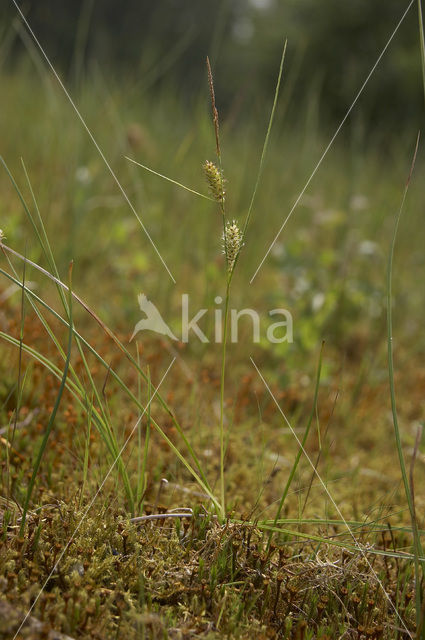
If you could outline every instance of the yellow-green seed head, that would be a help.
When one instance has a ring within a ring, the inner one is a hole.
[[[232,271],[237,257],[243,245],[243,238],[242,233],[234,219],[231,223],[229,222],[226,223],[225,231],[223,237],[224,252],[226,256],[229,273]]]
[[[224,183],[225,181],[221,172],[213,162],[206,161],[203,166],[203,167],[210,191],[215,200],[220,202],[224,202],[225,196]]]

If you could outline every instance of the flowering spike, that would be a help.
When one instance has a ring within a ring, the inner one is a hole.
[[[215,200],[219,202],[224,202],[225,194],[224,185],[225,179],[224,181],[222,173],[215,164],[209,161],[206,161],[203,166],[204,171],[206,179],[208,183],[211,193]]]
[[[227,222],[225,227],[225,231],[223,235],[223,241],[224,251],[227,260],[228,270],[230,272],[232,271],[237,257],[243,245],[243,238],[242,233],[234,219],[231,223]]]

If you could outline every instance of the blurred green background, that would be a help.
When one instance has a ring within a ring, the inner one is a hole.
[[[204,62],[208,53],[216,71],[216,85],[219,104],[228,112],[255,109],[265,96],[272,96],[283,39],[288,38],[286,71],[285,105],[291,118],[296,119],[314,104],[321,122],[334,122],[343,116],[409,4],[398,0],[356,0],[344,3],[334,0],[223,0],[212,2],[193,0],[163,0],[156,2],[141,0],[61,0],[27,0],[19,5],[51,58],[69,80],[80,81],[98,67],[106,76],[131,78],[135,86],[145,90],[172,83],[187,101],[203,87],[205,73]],[[422,98],[417,6],[415,1],[370,85],[351,118],[369,133],[383,120],[405,126],[422,111]],[[0,57],[4,64],[12,65],[29,41],[11,1],[3,3],[0,15],[3,36]]]

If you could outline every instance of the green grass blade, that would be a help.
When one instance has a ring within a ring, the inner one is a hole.
[[[244,237],[252,214],[253,206],[262,174],[265,159],[269,143],[270,135],[274,119],[280,88],[287,45],[287,41],[285,41],[283,48],[275,91],[274,99],[267,130],[261,155],[256,181],[247,214],[243,228],[243,235]]]
[[[413,498],[410,488],[402,446],[399,426],[395,392],[393,346],[392,309],[392,280],[394,252],[399,224],[407,195],[416,159],[419,141],[418,135],[410,171],[403,194],[402,201],[395,222],[388,261],[387,270],[387,343],[389,380],[391,405],[396,446],[403,483],[410,514],[414,539],[415,588],[416,616],[417,628],[421,626],[422,609],[420,559],[422,563],[422,575],[424,575],[423,552],[418,529]],[[425,639],[425,627],[423,627],[421,637]]]
[[[213,202],[216,200],[208,196],[186,186],[181,183],[158,172],[146,166],[127,156],[124,158],[131,162],[149,172],[177,186],[193,194]]]
[[[322,364],[322,360],[324,343],[322,343],[317,370],[315,387],[312,410],[311,410],[301,444],[299,448],[290,472],[288,479],[281,497],[277,511],[273,523],[273,527],[275,527],[281,515],[282,510],[294,477],[310,431],[313,419],[316,414],[316,410],[319,390]],[[272,539],[272,532],[271,530],[267,546],[269,549]]]
[[[69,328],[67,356],[59,390],[48,423],[33,469],[29,484],[27,490],[25,501],[23,506],[23,510],[20,529],[20,536],[22,537],[24,533],[26,518],[38,471],[45,451],[47,446],[48,440],[53,429],[56,416],[66,384],[71,355],[73,336],[72,301],[72,297],[71,293],[72,289],[71,277],[72,271],[72,264],[70,268],[69,300],[68,298],[69,312],[69,319],[70,323]]]

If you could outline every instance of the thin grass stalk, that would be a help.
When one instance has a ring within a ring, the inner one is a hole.
[[[18,373],[16,389],[16,405],[13,423],[12,433],[10,435],[10,424],[9,422],[8,439],[12,447],[13,446],[18,418],[22,403],[22,353],[22,346],[24,335],[25,313],[25,298],[24,287],[21,292],[21,314],[20,333],[19,338],[20,344],[18,360]],[[10,500],[10,495],[11,485],[9,480],[10,476],[10,462],[9,447],[6,447],[6,462],[7,484],[7,500]],[[26,269],[26,265],[24,262],[23,271],[23,283],[25,286]]]
[[[220,422],[219,427],[220,449],[220,485],[221,505],[220,516],[223,522],[226,515],[226,498],[224,470],[225,449],[224,434],[224,402],[225,382],[226,360],[227,338],[228,330],[228,317],[230,297],[230,290],[231,278],[228,272],[228,249],[226,239],[226,217],[224,191],[224,182],[220,142],[219,125],[219,118],[215,100],[214,82],[209,57],[207,56],[206,61],[212,113],[216,145],[216,152],[221,180],[221,195],[219,202],[221,213],[224,244],[225,266],[227,275],[226,282],[225,308],[222,344],[221,374],[220,385]]]
[[[228,279],[226,290],[225,305],[222,349],[221,375],[220,390],[220,476],[221,498],[222,511],[221,515],[224,520],[226,513],[225,481],[224,474],[225,448],[224,429],[224,403],[225,381],[226,359],[226,352],[228,332],[228,323],[230,294],[230,279]]]
[[[256,522],[255,527],[263,531],[275,533],[279,535],[284,534],[289,536],[293,536],[294,540],[290,541],[286,540],[284,544],[299,544],[298,539],[305,540],[307,545],[310,545],[312,541],[321,545],[325,544],[331,546],[338,547],[349,551],[358,554],[359,547],[345,540],[341,541],[333,539],[333,537],[325,537],[289,528],[271,525],[260,522]],[[405,561],[414,559],[414,555],[403,551],[397,552],[370,547],[362,548],[362,554],[365,557],[369,555],[376,556],[380,556],[390,558],[397,558]],[[246,524],[245,520],[233,519],[230,521],[239,524]],[[418,559],[423,563],[425,560],[425,556]]]
[[[154,170],[127,156],[124,156],[124,158],[134,164],[155,175],[189,192],[202,198],[210,201],[215,202],[215,200],[211,197],[201,193],[181,183]]]
[[[85,370],[87,375],[100,411],[102,418],[102,423],[105,427],[102,432],[103,438],[107,445],[113,461],[116,461],[117,470],[122,480],[130,511],[134,517],[134,500],[130,480],[127,471],[120,454],[120,447],[113,429],[111,425],[111,419],[109,411],[105,410],[101,397],[93,379],[88,363],[83,350],[80,344],[78,344],[78,349],[84,365]]]
[[[223,329],[220,388],[220,423],[219,427],[220,441],[220,480],[221,502],[221,517],[224,521],[226,514],[226,503],[225,488],[224,465],[225,454],[224,441],[224,404],[225,382],[228,323],[230,296],[231,277],[227,277],[225,301],[224,326]],[[223,198],[221,204],[223,232],[223,236],[225,239],[226,221],[224,203]],[[227,270],[227,243],[224,241],[225,262]],[[222,176],[221,161],[221,156],[219,156],[220,170]],[[218,153],[219,147],[217,141]]]
[[[40,226],[40,230],[37,225],[31,212],[14,177],[3,158],[0,155],[0,162],[3,166],[22,205],[25,213],[33,228],[35,234],[48,263],[49,267],[58,280],[59,274],[51,247],[39,209],[38,205],[26,167],[22,158],[21,161],[24,172],[34,205],[37,216],[38,223]],[[55,283],[64,308],[68,315],[66,298],[64,291],[57,283]]]
[[[286,39],[283,48],[275,91],[274,99],[265,138],[261,155],[259,167],[255,184],[250,203],[245,221],[242,232],[242,236],[244,237],[251,218],[253,206],[261,178],[265,159],[269,143],[270,135],[274,119],[277,104],[279,95],[284,63],[287,45]]]
[[[149,367],[148,369],[148,376],[149,380],[148,387],[148,403],[149,401],[145,435],[143,456],[143,460],[140,472],[139,471],[140,491],[140,495],[137,496],[137,504],[140,504],[140,513],[143,509],[144,497],[146,493],[147,485],[146,477],[148,460],[149,449],[151,429],[151,422],[150,401],[152,393],[152,388]],[[139,429],[139,434],[142,432]]]
[[[227,273],[223,338],[220,393],[220,478],[222,511],[221,515],[224,519],[226,511],[224,465],[225,452],[224,443],[224,398],[226,363],[226,357],[228,333],[228,320],[232,279],[247,227],[249,223],[255,198],[260,181],[277,103],[280,87],[286,50],[286,40],[283,49],[275,92],[274,100],[263,147],[255,185],[245,222],[241,235],[242,242],[231,266]],[[223,173],[219,129],[219,119],[215,101],[214,81],[208,56],[206,60],[209,87],[216,144],[216,151],[221,178],[223,181]],[[224,190],[220,203],[223,230],[225,261],[227,270],[229,263],[228,248],[226,238],[226,220]]]
[[[279,503],[279,504],[273,523],[273,527],[275,527],[281,515],[282,510],[298,466],[302,453],[305,448],[305,445],[310,431],[313,419],[316,413],[322,365],[322,361],[324,342],[322,342],[316,376],[313,404],[306,427],[301,444],[299,448],[293,464],[287,481]],[[267,551],[270,547],[273,533],[271,530],[270,533],[267,545]]]
[[[224,447],[224,398],[227,342],[228,334],[228,318],[231,284],[237,260],[239,256],[238,252],[231,269],[227,274],[225,308],[221,372],[220,397],[220,474],[221,496],[221,517],[224,518],[226,509],[225,494],[224,463],[225,452]],[[242,233],[243,238],[250,220],[253,205],[261,177],[278,99],[287,44],[286,40],[283,48],[273,104],[261,156],[259,168],[254,189]],[[219,130],[219,118],[216,106],[213,76],[208,55],[206,59],[208,81],[210,93],[213,121],[215,134],[216,150],[220,174],[223,180],[223,172]],[[204,195],[189,188],[182,184],[144,166],[127,157],[132,162],[168,181],[198,196],[205,197]],[[226,233],[226,217],[223,193],[219,202],[222,216],[223,237]],[[225,241],[224,248],[227,266],[228,261],[227,246]]]
[[[142,472],[143,459],[142,448],[142,423],[140,423],[137,434],[138,463],[137,469],[138,468],[136,492],[136,499],[135,501],[137,509],[138,515],[141,515],[142,511],[143,484],[143,480],[141,476]],[[140,376],[137,376],[137,396],[140,404],[142,395],[141,386]],[[140,367],[140,356],[138,343],[136,343],[136,349],[137,361]],[[149,387],[148,389],[148,397],[149,395]],[[150,404],[149,406],[149,413],[150,411]]]
[[[22,348],[19,351],[18,369],[17,392],[17,401],[15,413],[13,430],[12,434],[11,443],[13,445],[18,417],[22,403]],[[21,344],[24,338],[25,314],[25,296],[24,289],[22,289],[21,294],[21,313],[20,334],[19,338]],[[24,262],[23,270],[23,274],[22,281],[25,286],[26,272],[26,265]]]
[[[82,503],[84,498],[84,494],[88,476],[89,457],[91,430],[92,417],[93,403],[93,396],[90,403],[87,402],[89,408],[87,412],[87,430],[86,434],[84,454],[83,467],[83,474],[79,500],[79,509],[81,509]]]
[[[28,509],[40,465],[47,446],[48,440],[53,429],[56,416],[66,384],[71,355],[73,336],[72,298],[71,292],[72,290],[72,262],[69,272],[69,298],[68,302],[69,308],[69,328],[67,356],[59,390],[48,423],[45,433],[34,464],[32,473],[26,494],[25,503],[24,501],[20,530],[20,536],[23,537]],[[23,342],[21,339],[20,344],[22,349]]]
[[[385,513],[383,516],[369,521],[349,520],[345,521],[353,531],[359,530],[359,533],[365,533],[388,532],[388,520],[389,514]],[[330,527],[335,527],[344,526],[345,524],[342,520],[334,518],[300,518],[284,518],[277,521],[276,525],[283,524],[316,525]],[[412,531],[411,527],[403,526],[395,526],[390,529],[395,532],[412,535]],[[256,521],[266,525],[273,525],[275,519]],[[345,531],[338,533],[332,534],[333,538],[350,535]],[[402,516],[403,510],[392,512],[391,516]],[[425,534],[425,530],[419,530],[419,534]],[[380,524],[383,520],[386,524]]]
[[[418,529],[414,505],[409,483],[402,446],[397,411],[394,375],[393,342],[392,303],[392,280],[394,253],[399,224],[407,195],[416,159],[419,142],[419,134],[418,136],[410,171],[403,194],[402,201],[395,222],[388,261],[387,270],[387,348],[389,383],[394,432],[396,445],[401,473],[412,525],[415,575],[415,589],[416,623],[418,629],[421,624],[421,614],[422,606],[420,561],[422,565],[422,576],[424,576],[423,552]],[[425,639],[425,627],[422,627],[421,637]]]

